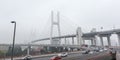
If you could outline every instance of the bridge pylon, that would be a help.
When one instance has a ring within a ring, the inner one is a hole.
[[[54,21],[54,14],[52,10],[51,12],[51,27],[50,36],[50,40],[51,44],[54,44],[59,45],[61,42],[60,38],[58,39],[52,39],[53,35],[53,27],[56,26],[57,26],[58,30],[58,36],[61,36],[60,27],[60,23],[59,12],[57,12],[57,19],[56,20],[58,21]]]
[[[76,32],[77,44],[81,46],[84,42],[82,37],[83,35],[81,28],[82,27],[78,27]]]

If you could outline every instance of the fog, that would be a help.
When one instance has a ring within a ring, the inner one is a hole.
[[[51,16],[50,15],[51,11],[57,12],[58,10],[60,13],[60,19],[61,35],[73,34],[77,33],[76,32],[77,27],[81,27],[83,32],[89,32],[92,28],[96,28],[98,32],[102,30],[99,28],[103,27],[102,31],[106,30],[110,30],[114,28],[115,29],[119,29],[120,25],[119,23],[120,21],[120,1],[118,0],[0,0],[0,37],[0,43],[12,43],[13,29],[13,24],[9,23],[13,20],[15,20],[17,24],[16,37],[16,43],[27,43],[33,40],[34,40],[42,38],[49,37],[50,35],[50,29],[51,19],[50,21]],[[117,39],[117,38],[118,37],[114,38],[111,40]],[[57,28],[53,29],[56,30],[56,29]]]

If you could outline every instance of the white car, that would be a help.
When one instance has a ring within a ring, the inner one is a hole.
[[[109,49],[105,48],[103,49],[106,51]]]
[[[63,57],[67,57],[68,55],[68,53],[61,53],[59,54],[58,55],[58,56]]]
[[[102,48],[101,50],[98,51],[103,52]]]
[[[89,54],[93,54],[94,52],[95,51],[90,51]]]
[[[23,60],[32,60],[31,56],[29,55],[27,56],[25,56]]]

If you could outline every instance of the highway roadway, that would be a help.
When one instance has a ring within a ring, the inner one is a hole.
[[[79,53],[70,53],[67,57],[63,57],[66,58],[71,57],[80,56],[83,54]],[[52,56],[48,56],[50,57],[44,57],[32,59],[33,60],[50,60],[51,57],[54,57]],[[55,56],[58,54],[54,55]]]
[[[93,56],[100,54],[101,54],[103,53],[98,53],[90,54],[86,54],[76,53],[72,53],[70,54],[66,57],[63,57],[62,60],[68,60],[72,59],[75,60],[72,58],[76,58],[79,57],[79,59],[77,60],[81,59],[79,60],[85,60]],[[33,60],[51,60],[49,59],[53,56],[48,56],[50,57],[44,57],[32,59]]]

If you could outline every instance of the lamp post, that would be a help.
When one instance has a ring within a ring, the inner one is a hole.
[[[13,60],[14,53],[14,49],[15,39],[16,27],[16,22],[15,21],[11,21],[11,23],[14,23],[14,28],[13,39],[12,50],[11,60]]]

